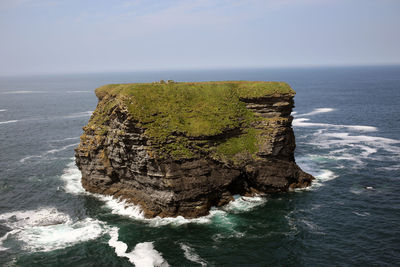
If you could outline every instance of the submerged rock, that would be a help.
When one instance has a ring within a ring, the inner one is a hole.
[[[171,217],[180,215],[189,218],[207,215],[212,206],[221,206],[232,200],[234,194],[249,195],[287,191],[291,189],[310,185],[313,177],[300,169],[294,160],[295,138],[291,126],[294,91],[286,83],[276,82],[262,82],[229,81],[223,82],[124,84],[107,85],[96,89],[96,94],[99,99],[98,105],[82,135],[80,144],[76,151],[76,163],[82,174],[82,185],[88,191],[122,198],[141,206],[147,217]]]

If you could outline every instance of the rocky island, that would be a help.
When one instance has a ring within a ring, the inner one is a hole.
[[[239,81],[179,83],[162,81],[155,83],[112,84],[95,89],[99,101],[97,107],[84,130],[78,147],[75,151],[76,163],[82,174],[82,185],[89,192],[111,195],[141,206],[146,217],[170,217],[181,216],[192,218],[207,215],[212,206],[222,206],[232,200],[234,194],[249,195],[281,192],[310,185],[313,177],[300,169],[294,160],[295,138],[291,125],[293,117],[290,115],[294,104],[294,92],[287,83],[279,82],[257,82]]]

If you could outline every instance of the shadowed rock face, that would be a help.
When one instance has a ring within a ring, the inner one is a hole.
[[[82,174],[82,185],[88,191],[122,198],[135,204],[140,204],[147,217],[172,217],[181,215],[187,218],[191,218],[207,215],[212,206],[221,206],[232,200],[234,194],[248,195],[288,191],[290,189],[309,186],[313,178],[298,167],[294,159],[295,140],[291,124],[294,93],[273,94],[260,97],[240,97],[240,102],[245,103],[246,108],[255,115],[250,124],[226,131],[216,136],[201,136],[201,146],[208,148],[195,150],[198,141],[194,140],[186,146],[189,148],[193,147],[194,155],[187,157],[170,157],[160,153],[147,133],[147,128],[130,113],[125,97],[120,97],[123,101],[116,101],[120,96],[109,94],[99,96],[99,103],[88,125],[84,129],[80,144],[76,151],[76,163]],[[219,156],[214,148],[228,139],[240,135],[245,131],[244,127],[250,128],[257,132],[256,144],[257,150],[252,153],[248,151],[241,151],[232,157]],[[107,119],[99,123],[98,117],[107,115]],[[111,108],[105,108],[110,101],[115,101]],[[173,142],[173,136],[165,142]]]

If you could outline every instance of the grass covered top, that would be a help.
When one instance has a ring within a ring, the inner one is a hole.
[[[106,116],[107,110],[119,102],[123,102],[133,119],[139,122],[154,147],[174,158],[189,158],[193,156],[194,140],[201,140],[207,137],[219,135],[231,130],[238,129],[245,133],[249,133],[248,128],[254,117],[254,113],[247,109],[245,103],[241,100],[287,94],[293,95],[295,93],[287,83],[279,82],[223,81],[225,82],[212,82],[178,83],[172,82],[120,84],[114,84],[106,85],[96,89],[96,94],[100,100],[107,96],[106,101],[103,105],[103,112],[99,112],[91,119],[92,123],[100,123],[107,120],[98,116]]]
[[[250,81],[225,81],[203,82],[172,82],[166,83],[162,81],[161,82],[147,83],[114,84],[105,85],[96,89],[96,95],[100,98],[107,94],[117,95],[118,94],[130,94],[136,91],[144,91],[153,95],[158,93],[160,88],[165,91],[176,90],[193,90],[204,91],[211,90],[216,91],[229,89],[235,92],[240,98],[255,98],[274,95],[275,94],[295,94],[295,92],[287,83],[283,82]],[[157,88],[157,92],[153,90]]]

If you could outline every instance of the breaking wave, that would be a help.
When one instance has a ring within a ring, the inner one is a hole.
[[[315,188],[322,186],[325,182],[333,180],[339,177],[333,171],[326,169],[321,169],[318,174],[315,175],[316,180],[315,181],[314,180],[310,189]]]
[[[135,247],[131,252],[127,252],[128,247],[126,243],[118,240],[119,235],[118,232],[119,228],[113,227],[109,233],[110,237],[111,237],[108,243],[110,247],[113,247],[117,256],[122,257],[128,258],[128,260],[136,266],[145,267],[151,267],[155,266],[163,267],[170,266],[164,258],[163,258],[161,253],[155,250],[152,242],[148,242],[138,243]]]
[[[261,205],[264,205],[267,201],[267,199],[263,197],[259,196],[249,197],[237,195],[234,196],[235,201],[232,201],[222,208],[224,210],[231,213],[239,213],[249,211]]]
[[[106,207],[110,209],[112,214],[115,214],[133,219],[142,221],[147,223],[151,226],[156,227],[166,225],[174,225],[178,226],[190,223],[195,223],[202,224],[211,223],[214,216],[227,214],[225,212],[215,208],[211,209],[209,215],[197,218],[189,219],[185,218],[182,216],[161,218],[161,217],[150,218],[145,218],[144,214],[140,206],[132,204],[120,199],[116,199],[111,196],[107,196],[96,194],[94,194],[96,197],[104,202]]]
[[[95,239],[107,232],[108,228],[101,222],[97,220],[89,218],[76,221],[72,220],[69,215],[63,213],[52,207],[43,207],[37,210],[17,211],[0,214],[0,222],[8,227],[13,229],[0,239],[0,247],[4,249],[4,241],[10,238],[17,239],[23,243],[22,249],[33,252],[40,251],[49,251],[64,248],[82,242]]]
[[[81,174],[80,170],[76,167],[76,165],[74,161],[73,161],[68,164],[60,178],[64,183],[64,188],[65,192],[76,195],[81,194],[86,192],[82,186],[81,183]]]
[[[112,214],[128,217],[132,219],[139,220],[147,223],[151,226],[156,227],[166,225],[174,225],[178,226],[191,223],[204,224],[212,223],[214,221],[223,221],[227,224],[232,224],[225,220],[229,220],[226,216],[231,213],[245,212],[251,210],[260,205],[264,204],[267,201],[259,197],[241,197],[236,200],[231,202],[225,206],[220,208],[212,207],[208,215],[197,218],[189,219],[185,218],[182,216],[161,218],[161,217],[150,218],[145,218],[144,214],[140,206],[132,204],[120,199],[116,199],[111,196],[106,196],[94,194],[100,200],[104,201],[106,207],[110,209]]]

